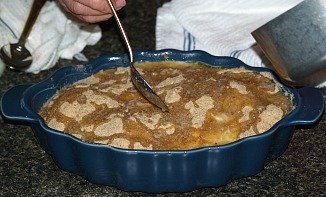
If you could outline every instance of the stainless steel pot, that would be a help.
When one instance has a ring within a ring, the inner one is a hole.
[[[316,85],[322,82],[326,81],[326,0],[306,0],[284,13],[252,32],[253,36],[268,58],[271,62],[276,72],[284,79],[290,82],[301,85]]]

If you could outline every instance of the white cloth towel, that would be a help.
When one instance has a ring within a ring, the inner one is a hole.
[[[197,49],[206,51],[214,55],[225,56],[231,56],[236,57],[248,64],[254,66],[265,66],[257,52],[258,47],[255,48],[255,41],[251,34],[251,32],[267,22],[301,2],[302,0],[229,0],[198,0],[194,1],[186,0],[174,0],[163,5],[158,11],[156,29],[157,49],[168,48],[174,48],[182,50],[192,50]]]
[[[221,56],[230,56],[235,57],[252,66],[261,67],[270,66],[251,34],[251,32],[274,18],[290,9],[301,2],[303,0],[173,0],[167,3],[158,9],[156,25],[156,49],[161,49],[170,48],[182,50],[202,50],[214,55]]]
[[[49,69],[55,65],[59,58],[71,59],[76,55],[86,58],[80,53],[86,45],[94,45],[99,41],[102,35],[101,28],[97,25],[91,25],[79,23],[69,18],[64,11],[62,11],[55,1],[51,2],[50,1],[45,4],[40,13],[27,40],[26,46],[32,54],[33,58],[33,62],[30,68],[26,70],[26,72],[37,73],[43,70]],[[6,44],[17,42],[24,26],[30,10],[33,1],[29,0],[12,0],[8,1],[2,0],[0,2],[0,47]],[[3,62],[0,61],[0,73],[4,66]]]

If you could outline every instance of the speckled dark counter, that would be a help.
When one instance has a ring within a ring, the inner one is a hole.
[[[8,124],[0,117],[0,196],[126,196],[146,196],[150,194],[142,193],[128,193],[111,187],[96,185],[88,182],[76,175],[62,171],[56,166],[51,157],[42,150],[34,137],[33,132],[29,126]],[[234,181],[222,187],[202,189],[182,194],[189,196],[311,196],[326,196],[326,158],[325,154],[326,148],[326,117],[325,114],[319,124],[308,127],[296,129],[292,140],[288,148],[282,156],[267,165],[264,170],[255,176]],[[138,0],[136,1],[129,1],[124,9],[123,20],[133,47],[147,49],[155,49],[155,24],[156,10],[165,0]],[[124,52],[125,50],[115,23],[112,19],[110,22],[100,24],[104,30],[103,37],[99,43],[94,46],[87,47],[83,52],[88,58],[93,59],[102,54]],[[60,60],[54,68],[36,75],[16,72],[6,70],[0,78],[0,96],[6,90],[14,85],[35,83],[47,77],[57,68],[73,64],[81,64],[77,61]],[[323,89],[324,97],[326,96],[326,89]],[[170,196],[181,195],[171,193]]]

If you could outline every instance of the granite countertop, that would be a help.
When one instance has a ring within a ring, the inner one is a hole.
[[[76,175],[63,171],[57,167],[51,157],[43,151],[37,142],[30,127],[17,124],[11,124],[0,118],[0,196],[111,196],[145,196],[149,194],[138,192],[128,193],[115,188],[93,184]],[[234,181],[224,186],[216,188],[205,188],[182,194],[192,196],[266,196],[325,196],[326,181],[325,177],[326,169],[326,159],[325,155],[326,147],[326,119],[325,114],[318,124],[312,126],[296,128],[292,140],[283,155],[270,163],[261,172],[254,176]],[[138,0],[136,1],[128,1],[122,15],[133,48],[155,49],[155,25],[156,9],[168,0]],[[103,54],[126,52],[116,25],[113,20],[100,24],[103,29],[103,37],[100,42],[93,46],[86,47],[83,52],[88,58],[93,59]],[[37,74],[31,74],[6,70],[0,78],[0,96],[13,85],[34,83],[50,76],[57,68],[73,64],[81,64],[76,60],[60,60],[54,68]],[[175,196],[180,194],[169,193],[168,196]],[[322,89],[325,98],[326,90]]]

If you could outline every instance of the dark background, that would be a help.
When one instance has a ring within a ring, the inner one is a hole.
[[[111,187],[96,185],[86,181],[79,176],[60,170],[49,155],[44,152],[37,143],[32,130],[27,126],[8,124],[0,116],[0,196],[142,196],[155,195],[137,192],[129,193]],[[324,115],[321,121],[314,126],[296,129],[292,140],[288,148],[282,156],[267,165],[264,170],[255,176],[234,181],[222,187],[202,189],[187,193],[177,194],[170,193],[165,195],[174,196],[180,195],[191,196],[325,196],[326,182],[325,178],[326,166],[325,148],[326,142],[326,119]],[[155,50],[155,33],[156,11],[166,0],[128,0],[125,8],[120,13],[133,48],[137,48]],[[126,50],[114,20],[110,20],[100,24],[103,29],[103,38],[94,46],[87,46],[83,52],[89,59],[93,59],[103,54],[112,53],[124,53]],[[49,76],[58,68],[73,64],[81,64],[76,60],[60,60],[54,68],[37,74],[31,74],[6,70],[0,78],[0,96],[13,85],[35,83]],[[323,93],[325,99],[325,87]]]

